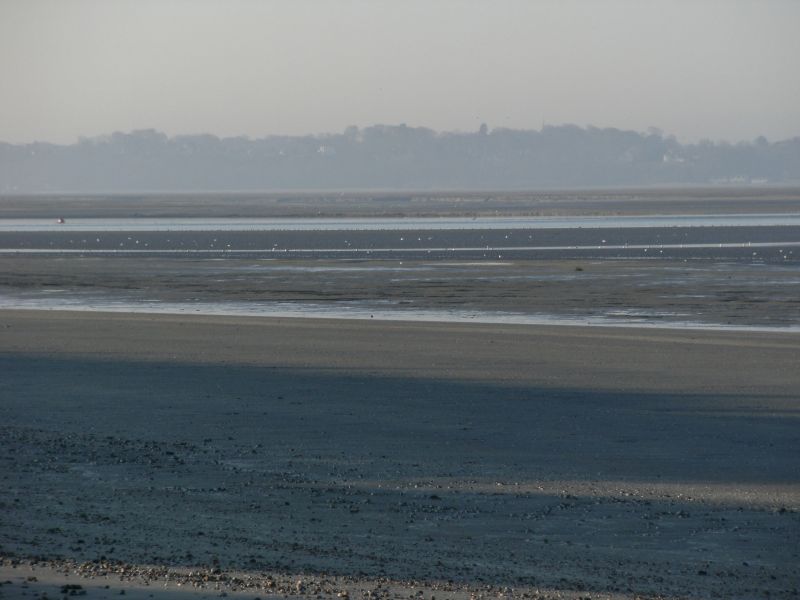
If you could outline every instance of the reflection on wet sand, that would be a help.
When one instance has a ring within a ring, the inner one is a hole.
[[[0,307],[25,308],[240,315],[537,324],[606,325],[662,327],[759,329],[794,331],[800,324],[800,273],[794,261],[763,263],[709,260],[517,260],[495,261],[377,260],[273,260],[233,258],[218,260],[160,257],[110,257],[17,256],[0,258]]]

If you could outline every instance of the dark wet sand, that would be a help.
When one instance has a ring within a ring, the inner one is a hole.
[[[34,557],[39,581],[26,583],[31,594],[65,582],[84,584],[95,599],[150,581],[143,596],[161,597],[164,570],[140,571],[146,564],[179,570],[187,586],[239,572],[239,582],[224,581],[219,589],[245,588],[248,599],[271,594],[334,597],[348,589],[351,597],[406,598],[420,590],[423,598],[516,597],[659,597],[792,598],[797,592],[800,527],[800,399],[800,335],[409,323],[0,311],[0,392],[2,396],[0,553],[6,557],[0,594],[17,598]],[[134,581],[119,581],[121,568],[134,569]],[[67,579],[55,567],[73,571]]]

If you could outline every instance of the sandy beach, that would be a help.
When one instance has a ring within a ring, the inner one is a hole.
[[[191,597],[294,595],[309,597],[555,597],[574,598],[793,597],[797,594],[800,487],[798,412],[800,336],[793,334],[447,324],[17,311],[0,312],[3,484],[0,488],[3,598],[62,593],[62,585],[75,584],[90,597]]]

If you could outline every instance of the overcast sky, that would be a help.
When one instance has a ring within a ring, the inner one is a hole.
[[[750,140],[762,133],[771,140],[800,136],[800,1],[567,1],[369,0],[269,1],[241,0],[0,0],[0,140],[71,142],[84,136],[151,127],[173,134],[208,132],[223,136],[340,132],[348,125],[405,124],[444,130],[476,130],[483,121],[491,127],[538,129],[544,124],[572,123],[643,131],[654,125],[686,142],[701,139]]]

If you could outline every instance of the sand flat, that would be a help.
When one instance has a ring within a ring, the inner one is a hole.
[[[560,387],[686,392],[701,391],[732,394],[748,389],[766,392],[775,389],[793,395],[800,380],[795,366],[800,355],[800,335],[789,333],[659,330],[607,327],[525,326],[485,324],[346,321],[333,319],[306,319],[14,310],[2,312],[0,353],[74,355],[115,360],[169,361],[179,363],[210,363],[353,370],[357,372],[425,378],[480,380],[538,386],[551,384]]]
[[[19,311],[1,311],[0,316],[2,502],[6,516],[0,523],[0,551],[5,558],[4,577],[21,577],[33,559],[54,586],[64,570],[92,585],[106,576],[119,588],[119,564],[138,573],[140,586],[170,569],[184,573],[237,573],[254,581],[245,597],[279,593],[335,597],[343,589],[390,598],[423,591],[425,597],[511,596],[632,598],[722,594],[727,597],[791,597],[798,579],[799,496],[800,335],[565,327],[548,327]],[[198,593],[233,591],[229,585],[200,587]],[[269,588],[267,575],[281,584]]]

